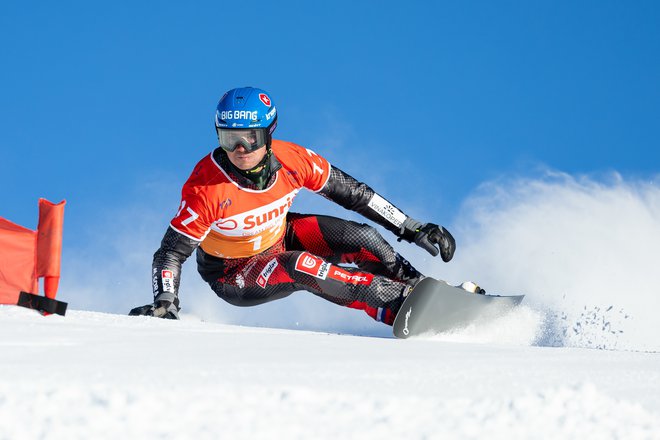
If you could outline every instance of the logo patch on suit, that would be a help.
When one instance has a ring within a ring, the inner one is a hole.
[[[341,268],[333,266],[329,272],[328,277],[348,284],[352,284],[357,285],[357,284],[370,285],[373,279],[373,275],[368,273],[354,272],[349,272]]]
[[[295,265],[295,270],[302,272],[320,279],[326,279],[331,266],[331,264],[325,261],[320,258],[306,252],[304,252],[299,255]]]
[[[257,284],[261,287],[265,289],[268,283],[270,277],[278,265],[277,259],[273,259],[268,262],[257,278]]]
[[[174,291],[174,285],[173,272],[170,270],[162,270],[161,273],[163,289],[164,292],[173,293]]]

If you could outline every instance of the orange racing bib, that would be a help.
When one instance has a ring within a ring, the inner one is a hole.
[[[276,173],[275,181],[265,190],[255,190],[242,187],[229,176],[214,159],[211,153],[199,162],[182,189],[182,199],[179,209],[170,226],[181,234],[201,242],[202,249],[209,254],[221,258],[241,258],[256,255],[276,244],[284,236],[286,216],[298,191],[303,188],[316,192],[322,189],[329,177],[330,165],[325,159],[310,150],[289,142],[273,140],[271,149],[282,166]]]

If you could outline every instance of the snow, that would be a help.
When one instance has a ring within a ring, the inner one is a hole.
[[[280,329],[243,327],[202,321],[186,314],[180,322],[73,310],[65,317],[47,316],[10,306],[1,306],[0,311],[0,343],[3,361],[0,365],[0,439],[153,438],[301,438],[639,438],[660,438],[660,357],[659,353],[531,346],[528,341],[504,338],[508,343],[480,342],[475,332],[405,340]]]
[[[237,308],[218,300],[196,273],[193,260],[184,265],[181,287],[182,320],[177,322],[125,315],[130,308],[150,302],[150,261],[158,244],[169,216],[150,200],[103,214],[90,231],[79,232],[88,239],[88,249],[64,249],[59,299],[71,304],[66,317],[44,316],[18,307],[0,306],[0,439],[207,438],[255,439],[274,438],[546,439],[660,439],[660,274],[656,250],[660,247],[660,191],[653,182],[623,180],[618,174],[605,179],[549,172],[546,177],[486,182],[466,200],[459,216],[448,226],[459,242],[455,259],[445,265],[411,245],[393,242],[398,251],[426,274],[456,284],[471,278],[492,293],[526,294],[524,304],[508,315],[449,333],[406,340],[392,339],[390,329],[357,311],[342,308],[304,292],[259,307]],[[319,197],[310,195],[311,204],[297,199],[297,210],[360,218],[345,211],[327,212]],[[446,223],[438,214],[418,212],[409,214]]]

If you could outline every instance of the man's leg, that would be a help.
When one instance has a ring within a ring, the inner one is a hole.
[[[287,218],[287,233],[285,239],[286,250],[305,250],[323,258],[335,264],[354,264],[362,270],[394,279],[409,282],[413,285],[424,276],[418,271],[389,244],[376,229],[368,225],[331,216],[290,213]]]
[[[321,257],[334,264],[356,264],[360,270],[396,281],[404,282],[412,287],[424,276],[395,251],[391,245],[380,235],[376,229],[368,225],[329,216],[289,213],[287,220],[287,231],[285,242],[286,250],[304,250]],[[391,308],[373,307],[367,302],[356,299],[346,306],[363,310],[374,319],[390,323],[392,322],[400,304],[401,299]]]
[[[263,254],[249,258],[230,260],[222,260],[223,269],[214,280],[210,280],[207,273],[205,277],[217,295],[231,304],[239,306],[252,306],[283,298],[295,291],[306,290],[339,305],[365,310],[375,319],[391,325],[403,299],[404,295],[410,288],[405,282],[393,280],[387,277],[359,271],[358,269],[340,267],[308,252],[300,251],[288,251],[280,253]],[[203,259],[215,258],[202,254]]]

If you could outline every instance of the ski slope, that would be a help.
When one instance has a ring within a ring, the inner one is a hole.
[[[456,284],[471,278],[492,293],[527,294],[522,307],[495,321],[424,339],[394,340],[388,327],[371,320],[361,312],[339,307],[305,292],[258,307],[237,308],[220,301],[200,279],[191,260],[184,265],[181,288],[182,320],[176,322],[124,315],[133,307],[151,301],[150,262],[161,237],[166,215],[140,204],[104,215],[88,234],[87,249],[64,249],[62,277],[58,298],[71,304],[66,317],[44,316],[11,306],[0,306],[0,439],[101,439],[105,438],[358,439],[499,439],[660,439],[660,275],[657,256],[660,241],[660,189],[652,182],[549,173],[545,178],[486,182],[471,195],[450,227],[460,245],[451,264],[443,264],[413,246],[392,241],[399,252],[426,274]],[[313,194],[307,203],[301,196],[299,211],[325,212]],[[442,216],[428,214],[419,217],[443,221]],[[343,211],[325,213],[351,217]]]
[[[180,322],[73,310],[65,317],[45,316],[13,306],[0,306],[0,439],[181,438],[214,439],[407,438],[411,439],[482,438],[636,438],[643,439],[660,438],[660,353],[532,346],[515,342],[501,344],[452,341],[451,336],[406,340],[279,329],[255,328],[204,322],[187,314]]]

